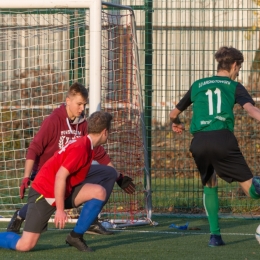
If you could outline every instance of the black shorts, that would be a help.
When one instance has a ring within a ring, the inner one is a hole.
[[[30,188],[28,196],[28,207],[24,229],[24,231],[35,233],[41,233],[47,230],[48,222],[52,215],[56,210],[56,207],[51,206],[45,199],[42,195],[32,188]],[[76,207],[75,206],[74,202],[75,198],[84,184],[85,183],[81,183],[73,189],[71,195],[65,200],[64,205],[65,209],[68,209]]]
[[[218,131],[203,132],[195,133],[190,146],[190,150],[200,173],[203,185],[207,185],[206,184],[214,172],[214,169],[218,176],[222,179],[229,183],[235,181],[239,182],[243,182],[253,178],[252,173],[245,160],[241,152],[236,138],[233,133],[228,130],[216,130]]]

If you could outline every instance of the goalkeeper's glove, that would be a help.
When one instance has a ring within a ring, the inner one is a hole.
[[[129,194],[133,194],[135,191],[135,184],[131,181],[133,181],[130,177],[126,176],[123,176],[121,173],[120,175],[117,179],[116,181],[120,188],[122,188],[125,192]]]
[[[25,190],[29,187],[30,183],[30,179],[29,177],[25,177],[24,179],[23,177],[22,183],[20,185],[20,198],[23,199],[25,194]]]

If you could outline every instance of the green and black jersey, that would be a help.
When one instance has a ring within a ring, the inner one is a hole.
[[[189,105],[193,104],[193,114],[190,128],[190,132],[193,134],[197,132],[227,129],[233,132],[234,128],[234,119],[233,108],[236,102],[242,106],[248,102],[254,104],[254,102],[244,86],[237,82],[227,77],[214,76],[212,77],[204,78],[194,82],[189,90],[182,99],[176,106],[180,111],[184,111]]]

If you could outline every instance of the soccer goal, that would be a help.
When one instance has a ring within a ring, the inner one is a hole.
[[[118,171],[133,178],[136,185],[136,192],[132,195],[127,195],[115,184],[114,190],[109,201],[103,210],[101,216],[109,221],[123,225],[139,225],[151,223],[151,197],[150,180],[147,159],[142,93],[134,12],[131,8],[97,1],[79,0],[47,0],[43,1],[27,0],[22,1],[11,0],[1,3],[0,16],[0,122],[1,129],[0,178],[0,214],[3,220],[11,217],[15,209],[19,208],[27,201],[19,199],[19,187],[23,174],[26,151],[32,138],[38,130],[43,119],[48,115],[65,100],[67,90],[72,82],[77,81],[86,85],[89,89],[89,103],[87,114],[102,109],[108,111],[113,114],[114,119],[109,141],[105,147]]]

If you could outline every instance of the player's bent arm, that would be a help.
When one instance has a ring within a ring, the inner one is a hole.
[[[58,228],[64,228],[65,224],[65,223],[67,220],[67,216],[65,212],[64,211],[64,204],[66,185],[66,180],[70,173],[69,172],[65,167],[61,166],[58,171],[55,178],[54,190],[56,206],[56,210],[54,222],[55,222],[55,226]]]
[[[182,111],[181,112],[178,108],[174,108],[170,113],[170,119],[172,123],[172,128],[173,132],[175,132],[179,134],[181,134],[184,129],[185,131],[185,127],[184,126],[179,119],[179,115]]]
[[[254,118],[259,121],[260,121],[260,109],[254,106],[250,103],[248,103],[250,102],[246,103],[243,107],[247,112],[249,116],[253,117]]]
[[[34,163],[34,160],[28,159],[25,161],[24,176],[24,178],[29,177],[30,177],[33,167]]]
[[[21,182],[19,190],[20,198],[23,199],[25,194],[26,189],[29,187],[31,179],[30,178],[31,173],[33,168],[34,162],[34,160],[32,160],[28,159],[28,161],[27,159],[25,163],[24,176],[22,182]]]
[[[178,118],[179,114],[183,111],[178,110],[180,109],[174,108],[175,109],[171,110],[170,114],[170,118],[171,122],[177,124],[181,124],[179,117]]]

